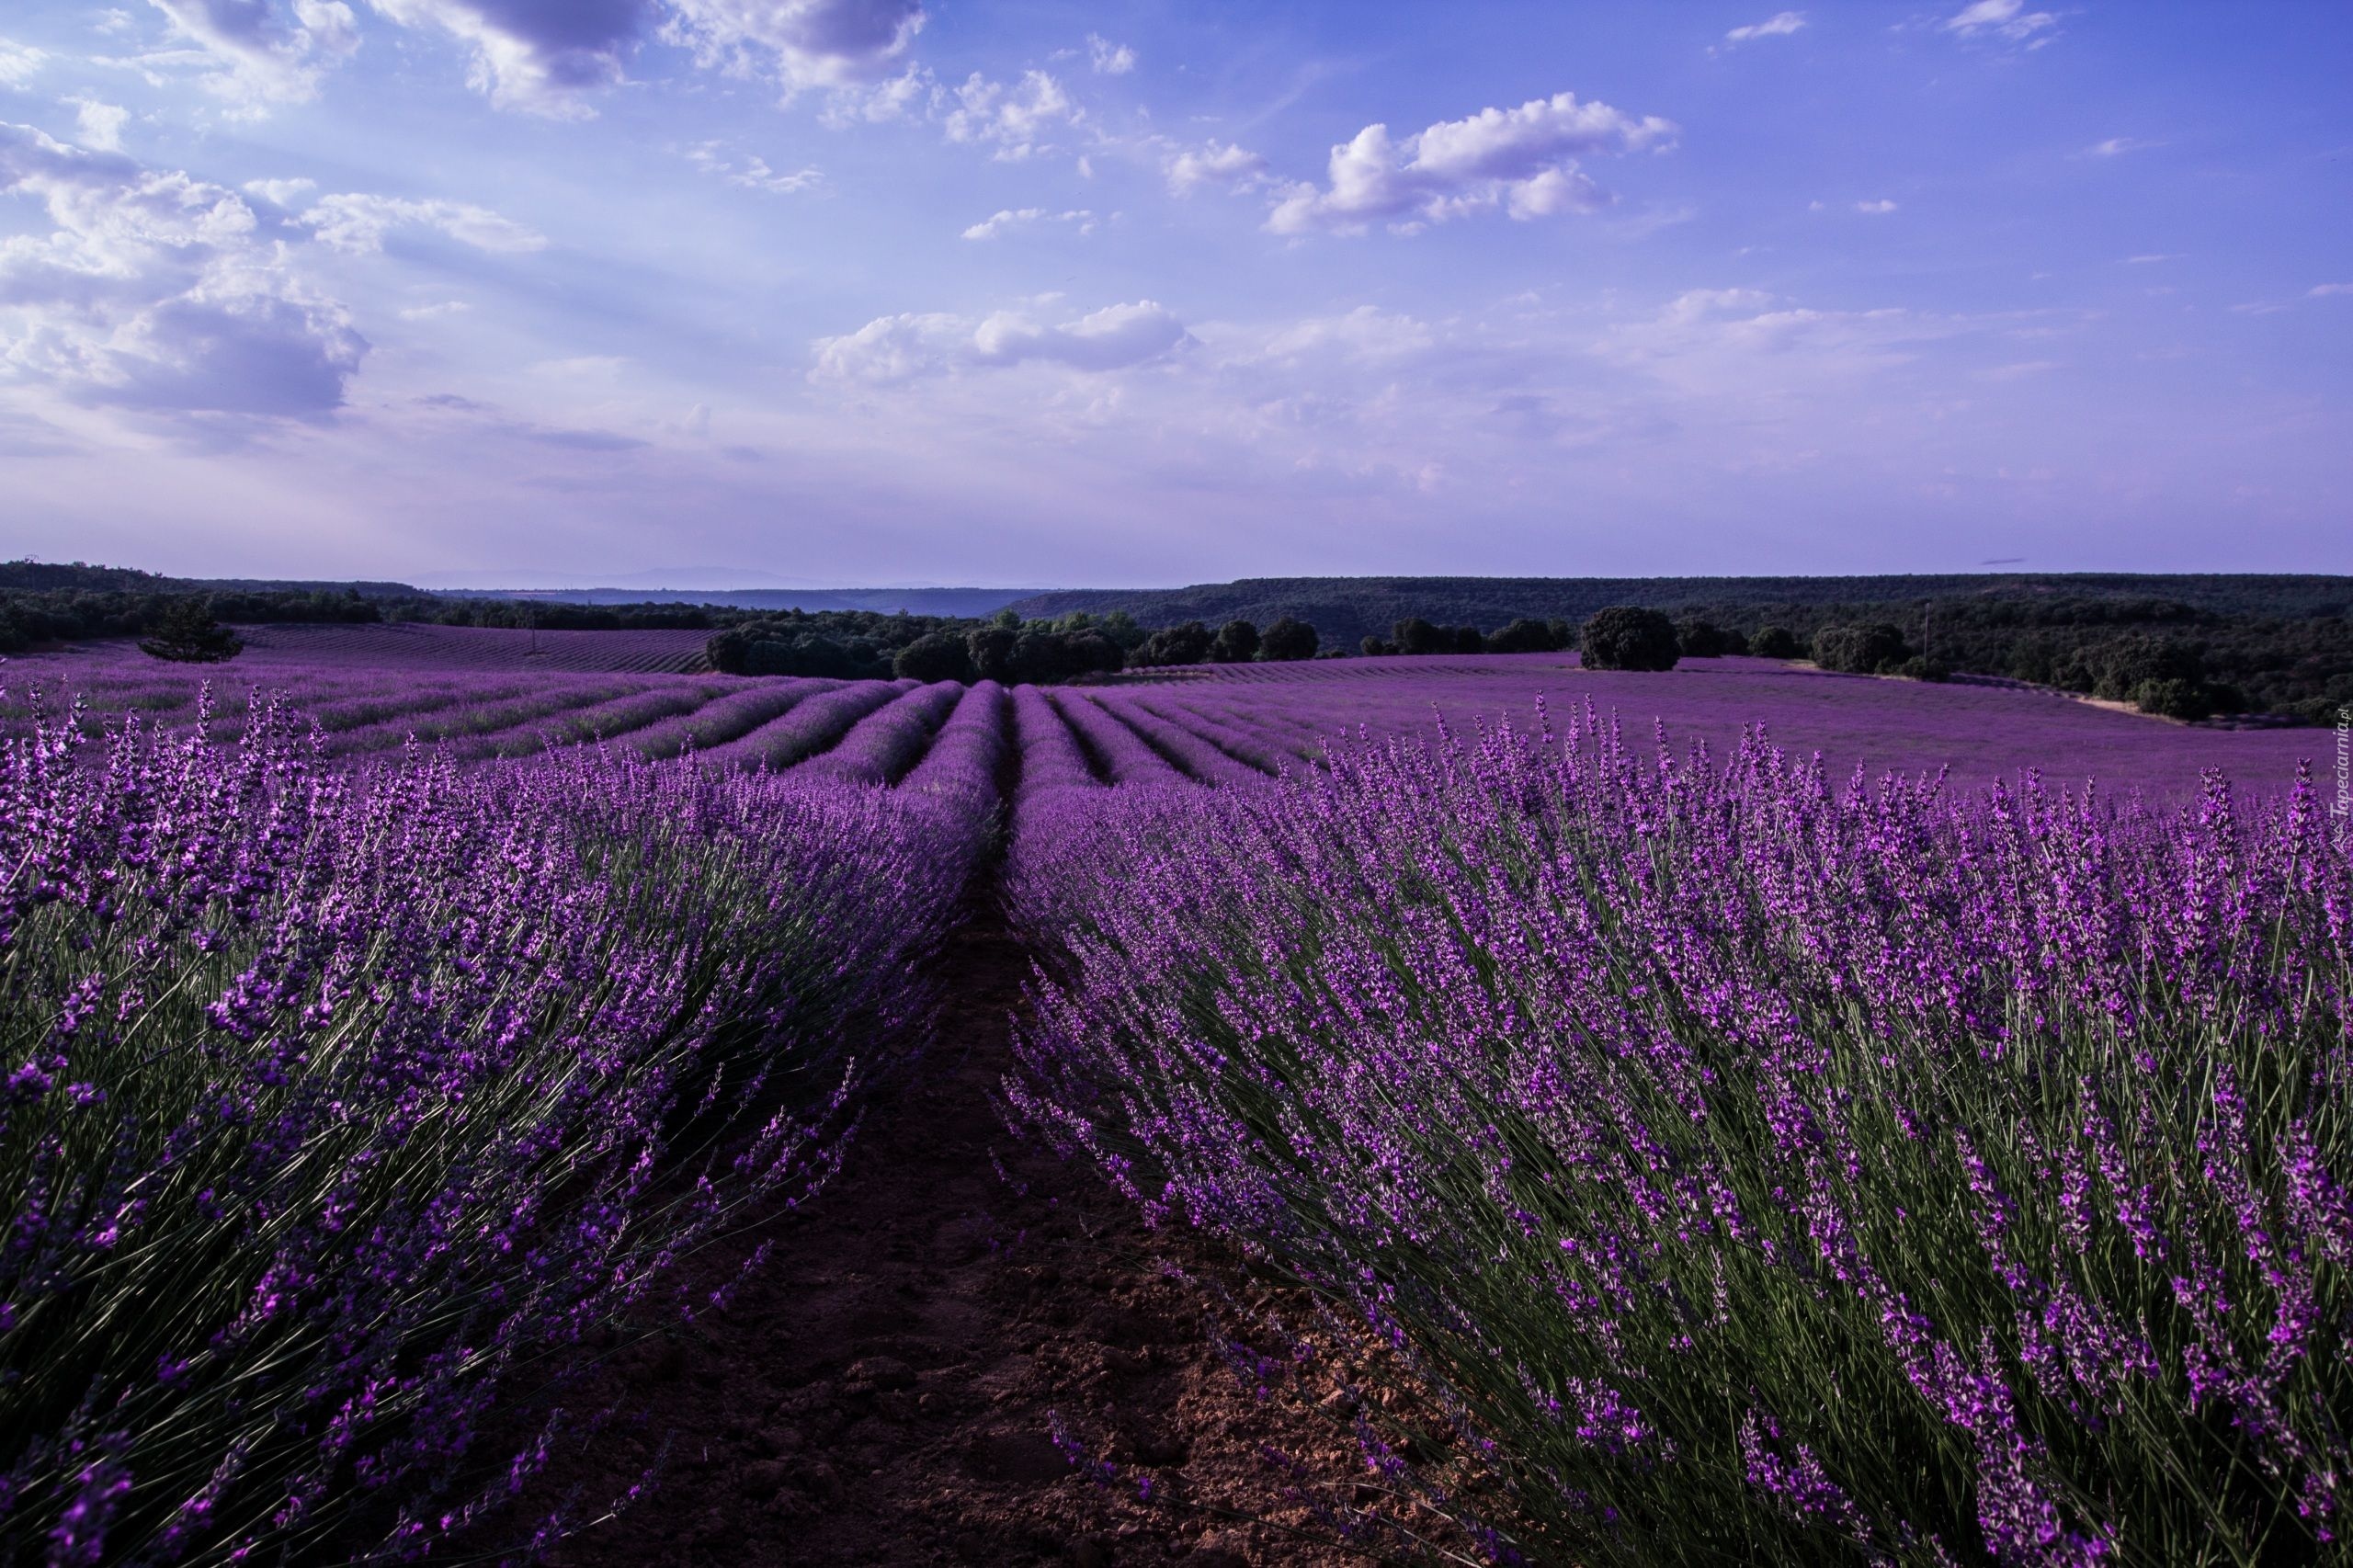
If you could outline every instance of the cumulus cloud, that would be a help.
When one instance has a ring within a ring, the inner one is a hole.
[[[986,220],[970,226],[961,232],[961,238],[968,241],[983,241],[995,239],[1015,228],[1042,222],[1074,223],[1080,235],[1091,234],[1097,226],[1094,212],[1085,210],[1065,210],[1058,213],[1036,207],[1017,210],[1001,210]]]
[[[2058,17],[2050,11],[2025,11],[2023,0],[1975,0],[1941,23],[1944,29],[1964,38],[1989,37],[2015,42],[2027,40],[2031,48],[2048,41],[2058,23]]]
[[[191,45],[205,66],[206,85],[250,112],[260,112],[270,104],[303,102],[315,97],[323,73],[355,51],[359,43],[354,13],[342,0],[296,0],[283,9],[273,0],[148,0],[165,18],[176,38]]]
[[[1232,143],[1219,143],[1213,140],[1197,148],[1181,148],[1167,153],[1162,168],[1172,194],[1182,196],[1206,185],[1239,191],[1256,188],[1268,181],[1267,163],[1260,154]]]
[[[1181,321],[1156,301],[1113,305],[1061,324],[1044,324],[1024,312],[997,312],[980,321],[948,313],[910,313],[878,318],[855,333],[816,340],[811,381],[888,384],[969,369],[1006,368],[1035,361],[1097,373],[1128,368],[1163,357],[1192,339]]]
[[[519,253],[545,248],[546,239],[534,231],[478,205],[440,199],[406,199],[366,194],[341,194],[324,197],[294,221],[313,229],[322,244],[351,255],[379,252],[388,233],[399,227],[419,227],[437,232],[474,248],[495,253]]]
[[[40,203],[52,232],[0,243],[0,375],[52,388],[74,402],[176,414],[320,417],[338,407],[368,347],[335,303],[311,293],[287,272],[278,250],[257,237],[255,214],[235,193],[180,173],[148,168],[120,154],[71,147],[28,127],[0,124],[0,193]]]
[[[1328,190],[1306,183],[1292,187],[1272,210],[1266,226],[1276,233],[1361,233],[1373,222],[1408,230],[1501,205],[1515,219],[1599,207],[1608,198],[1578,167],[1578,155],[1668,145],[1676,127],[1657,116],[1637,119],[1600,102],[1580,102],[1573,93],[1564,92],[1508,109],[1488,108],[1464,119],[1440,122],[1395,142],[1383,124],[1373,124],[1330,153]]]
[[[919,0],[669,0],[671,15],[663,30],[665,38],[695,49],[700,61],[745,74],[773,75],[791,89],[865,84],[887,73],[904,52],[926,19]]]
[[[649,0],[369,0],[377,11],[405,28],[442,31],[471,47],[469,83],[497,106],[561,117],[576,117],[589,112],[575,95],[621,79],[623,55],[640,38],[651,20]]]
[[[1853,205],[1854,210],[1859,213],[1877,215],[1891,213],[1898,210],[1898,203],[1889,199],[1858,199]]]
[[[1097,34],[1089,33],[1086,40],[1091,68],[1097,74],[1116,75],[1129,74],[1134,70],[1138,58],[1134,50],[1127,45],[1116,45]]]
[[[40,71],[47,56],[44,51],[0,37],[0,86],[21,88]]]
[[[278,207],[291,207],[315,187],[315,181],[306,177],[256,179],[244,182],[241,188]]]
[[[954,92],[943,121],[946,136],[954,142],[993,145],[995,159],[1016,162],[1051,148],[1047,139],[1059,128],[1076,123],[1084,115],[1059,82],[1046,72],[1030,68],[1014,84],[991,81],[976,72]]]
[[[63,100],[76,108],[77,141],[84,146],[100,151],[118,152],[121,150],[121,135],[131,118],[129,109],[84,96],[77,96]]]
[[[1804,13],[1795,11],[1782,11],[1763,22],[1733,28],[1724,36],[1725,45],[1736,45],[1760,39],[1792,34],[1805,26]]]

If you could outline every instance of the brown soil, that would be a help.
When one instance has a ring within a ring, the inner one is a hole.
[[[562,1568],[633,1565],[1044,1563],[1339,1568],[1375,1561],[1341,1546],[1309,1498],[1349,1499],[1366,1471],[1345,1431],[1280,1402],[1258,1398],[1211,1345],[1199,1278],[1223,1264],[1197,1236],[1149,1230],[1097,1176],[1010,1137],[988,1096],[1009,1062],[1008,1022],[1029,964],[993,914],[960,929],[941,959],[949,1006],[926,1067],[877,1102],[846,1166],[818,1199],[698,1261],[696,1274],[725,1278],[765,1239],[775,1250],[725,1311],[622,1353],[602,1393],[630,1412],[583,1454],[559,1460],[523,1517],[542,1516],[560,1496],[585,1521],[660,1460],[660,1478],[635,1506],[579,1528],[548,1560]],[[1056,1446],[1051,1412],[1086,1449],[1081,1466]]]

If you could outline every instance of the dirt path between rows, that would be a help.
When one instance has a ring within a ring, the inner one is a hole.
[[[662,1476],[642,1502],[566,1540],[549,1560],[559,1568],[682,1565],[1040,1563],[1358,1568],[1375,1560],[1338,1547],[1308,1498],[1347,1498],[1363,1469],[1344,1432],[1254,1395],[1210,1341],[1200,1287],[1167,1274],[1222,1263],[1197,1237],[1151,1231],[1087,1169],[1066,1165],[1009,1136],[988,1096],[1009,1061],[1008,1024],[1029,962],[993,910],[959,929],[941,956],[948,1010],[924,1071],[878,1100],[845,1168],[818,1199],[698,1264],[719,1277],[766,1239],[775,1253],[724,1312],[619,1357],[609,1392],[632,1411],[582,1458],[558,1463],[547,1484],[581,1501],[619,1496],[668,1447]],[[1057,1416],[1080,1464],[1054,1441]],[[1270,1446],[1293,1463],[1288,1474],[1267,1456]]]

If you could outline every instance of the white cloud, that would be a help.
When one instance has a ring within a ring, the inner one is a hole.
[[[1118,75],[1131,73],[1137,64],[1137,54],[1131,47],[1113,44],[1097,34],[1089,33],[1086,40],[1091,68],[1097,74]]]
[[[1688,394],[1714,398],[1768,398],[1855,381],[1912,359],[1919,345],[1973,330],[1968,322],[1893,308],[1855,311],[1826,311],[1786,305],[1759,290],[1732,289],[1686,290],[1650,318],[1621,324],[1607,332],[1595,347],[1603,358],[1643,370]]]
[[[876,319],[856,333],[816,340],[811,381],[890,384],[970,369],[1007,368],[1034,361],[1097,373],[1123,369],[1161,358],[1191,340],[1181,321],[1154,301],[1110,306],[1061,324],[1042,324],[1023,312],[998,312],[980,321],[947,313],[902,314]]]
[[[945,116],[945,131],[949,141],[965,143],[994,143],[997,160],[1017,161],[1051,148],[1045,139],[1060,127],[1076,123],[1084,115],[1058,81],[1044,72],[1031,68],[1015,85],[990,81],[976,72],[953,94],[953,106]]]
[[[1430,349],[1437,340],[1429,324],[1403,314],[1382,312],[1371,305],[1360,305],[1341,315],[1306,318],[1273,329],[1256,349],[1237,356],[1244,360],[1287,362],[1321,355],[1334,355],[1354,362],[1392,359]]]
[[[1516,219],[1600,206],[1608,198],[1577,166],[1575,155],[1669,145],[1676,127],[1656,116],[1638,119],[1600,102],[1581,102],[1567,91],[1507,110],[1490,108],[1461,120],[1439,122],[1394,143],[1385,125],[1373,124],[1331,152],[1327,191],[1306,183],[1293,187],[1275,207],[1266,224],[1274,233],[1359,233],[1378,220],[1407,230],[1501,205]]]
[[[121,135],[131,117],[129,109],[84,96],[77,96],[62,100],[75,107],[79,144],[99,151],[117,152],[121,151]]]
[[[775,172],[760,155],[749,155],[738,162],[724,152],[722,143],[710,141],[688,149],[687,155],[697,166],[734,187],[779,194],[796,194],[819,188],[824,185],[823,172],[812,165],[786,173]]]
[[[510,0],[369,0],[377,11],[404,28],[443,31],[472,47],[469,84],[499,106],[566,119],[592,112],[576,97],[583,90],[609,85],[622,76],[622,55],[636,42],[650,20],[650,0],[597,0],[592,4],[516,5]]]
[[[340,194],[324,197],[295,221],[313,230],[321,243],[349,255],[380,252],[386,234],[395,228],[415,226],[433,230],[477,249],[497,253],[517,253],[543,249],[548,242],[536,232],[478,205],[438,199],[414,199],[366,194]]]
[[[270,104],[303,102],[315,98],[323,72],[356,51],[359,42],[353,11],[340,0],[294,0],[290,11],[283,11],[271,0],[148,0],[165,17],[174,35],[194,47],[208,86],[249,112],[261,113]],[[149,62],[161,62],[165,57],[150,55]]]
[[[937,87],[929,71],[915,63],[898,75],[869,85],[853,85],[837,87],[829,93],[819,119],[830,129],[843,129],[860,123],[885,123],[900,119],[917,110]]]
[[[2158,143],[2125,137],[2111,137],[2085,149],[2085,155],[2097,157],[2112,157],[2153,147]]]
[[[0,86],[21,88],[38,73],[48,57],[44,51],[0,38]]]
[[[2150,253],[2136,255],[2124,258],[2124,265],[2138,266],[2153,265],[2181,258],[2179,253]]]
[[[1890,213],[1898,210],[1898,203],[1890,199],[1859,199],[1853,204],[1854,210],[1859,213],[1880,215]]]
[[[306,177],[256,179],[244,182],[243,189],[279,207],[291,207],[315,187],[315,181]]]
[[[2309,290],[2307,297],[2315,298],[2353,295],[2353,283],[2333,282],[2315,286]]]
[[[108,7],[97,12],[91,23],[94,29],[106,36],[118,36],[131,31],[136,23],[130,12],[119,8]]]
[[[288,273],[281,250],[259,238],[255,215],[234,193],[180,173],[151,169],[119,154],[67,146],[29,127],[0,125],[0,192],[40,202],[52,232],[0,243],[0,377],[54,389],[69,401],[169,414],[318,417],[335,410],[368,347],[336,303],[313,294]]]
[[[1267,164],[1260,154],[1233,143],[1221,143],[1212,140],[1197,148],[1181,148],[1166,154],[1162,167],[1172,194],[1184,195],[1205,184],[1237,191],[1254,189],[1268,182]]]
[[[694,49],[700,62],[743,73],[772,75],[791,90],[820,86],[836,87],[869,82],[887,72],[904,53],[926,20],[919,0],[667,0],[671,12],[662,36]]]
[[[449,301],[429,304],[401,309],[398,313],[404,320],[431,320],[465,313],[472,309],[469,302],[461,301]]]
[[[960,236],[966,241],[984,241],[997,238],[1014,228],[1044,221],[1076,224],[1080,235],[1091,234],[1096,227],[1095,214],[1090,210],[1079,210],[1052,212],[1036,207],[1017,210],[1001,210],[985,221],[968,226]]]
[[[2048,37],[2036,37],[2057,28],[2058,17],[2050,11],[2026,12],[2023,0],[1975,0],[1942,23],[1944,29],[1964,38],[1989,36],[2011,41],[2032,41],[2033,46],[2048,40]]]
[[[1724,35],[1725,44],[1735,45],[1759,39],[1793,34],[1806,25],[1803,13],[1796,11],[1781,11],[1764,22],[1733,28]]]

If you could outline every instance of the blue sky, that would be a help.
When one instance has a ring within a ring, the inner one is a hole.
[[[964,5],[935,0],[136,0],[119,8],[19,0],[0,22],[0,551],[211,574],[388,575],[444,583],[1152,584],[1262,574],[1419,572],[1568,574],[1964,570],[2018,558],[2036,569],[2353,570],[2353,8],[2333,4],[1589,5]]]

